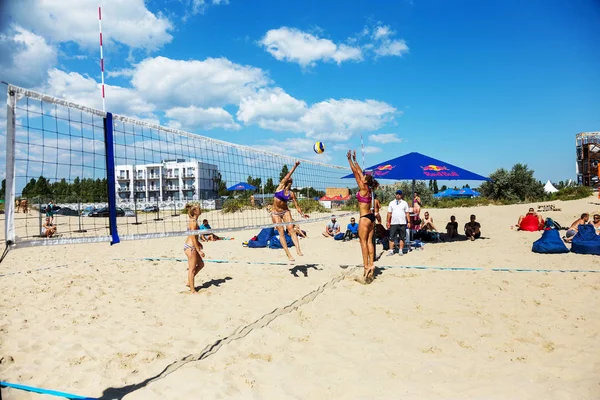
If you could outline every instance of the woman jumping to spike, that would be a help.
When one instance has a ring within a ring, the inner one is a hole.
[[[347,158],[357,183],[359,190],[355,195],[358,201],[360,214],[358,230],[358,234],[360,242],[364,267],[363,275],[362,279],[357,279],[359,282],[368,284],[372,282],[374,278],[374,261],[375,251],[373,241],[374,228],[376,217],[374,211],[374,204],[372,198],[372,193],[379,185],[377,181],[370,175],[364,175],[356,160],[356,152],[348,151]]]
[[[191,294],[197,293],[195,286],[195,277],[204,266],[204,262],[202,257],[206,256],[202,250],[204,248],[198,239],[198,235],[189,235],[187,238],[183,248],[188,260],[188,273],[187,286],[189,286]],[[194,231],[199,230],[199,227],[197,219],[201,213],[200,207],[197,205],[186,204],[185,208],[187,211],[188,217],[188,223],[187,227],[188,231]]]
[[[310,217],[302,213],[297,201],[294,193],[291,189],[293,181],[291,177],[295,170],[301,164],[298,160],[281,181],[278,186],[274,195],[274,200],[271,214],[273,223],[280,223],[284,222],[288,223],[287,230],[293,241],[296,251],[299,256],[303,255],[300,248],[298,238],[295,231],[291,212],[288,206],[288,201],[292,200],[299,214],[305,218]],[[288,248],[283,225],[275,227],[279,234],[281,245],[290,261],[295,261]]]

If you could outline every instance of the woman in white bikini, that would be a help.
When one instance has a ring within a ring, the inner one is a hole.
[[[205,256],[202,245],[198,239],[198,235],[189,235],[186,240],[183,249],[188,259],[188,273],[187,286],[189,286],[191,295],[197,293],[195,286],[195,277],[204,266],[204,262],[202,258]],[[188,231],[195,231],[199,230],[197,219],[201,213],[200,206],[187,204],[185,208],[189,217],[187,227]]]
[[[292,200],[299,214],[306,219],[310,216],[304,214],[299,206],[294,193],[291,189],[293,181],[291,177],[295,170],[301,164],[298,160],[292,168],[283,178],[276,189],[274,196],[273,205],[271,210],[271,214],[273,223],[280,223],[284,222],[288,223],[287,230],[296,248],[296,251],[299,256],[303,255],[300,248],[298,238],[295,231],[291,212],[288,206],[289,200]],[[295,261],[288,248],[283,225],[275,227],[279,234],[280,242],[287,256],[290,261]]]

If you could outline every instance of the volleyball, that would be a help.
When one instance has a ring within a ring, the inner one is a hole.
[[[315,152],[315,153],[320,154],[324,152],[325,151],[325,147],[323,143],[321,142],[315,142],[313,148]]]

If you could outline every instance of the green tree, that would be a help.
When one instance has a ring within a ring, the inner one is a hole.
[[[26,198],[34,196],[34,192],[36,184],[36,179],[32,178],[25,186],[22,190],[22,196]]]
[[[432,190],[434,194],[439,192],[438,185],[438,184],[437,180],[433,180]]]
[[[217,191],[218,196],[228,196],[229,192],[227,190],[227,185],[226,181],[223,180],[222,177],[221,173],[217,171],[216,175],[213,179],[215,191]]]
[[[288,174],[289,170],[287,165],[285,163],[280,173],[279,177],[279,181],[283,180],[284,177]]]
[[[266,181],[264,188],[264,192],[267,193],[274,193],[276,189],[276,187],[274,183],[272,178],[268,178]]]
[[[444,191],[448,189],[449,188],[445,185],[442,185],[440,189],[440,191]]]
[[[533,201],[539,200],[545,198],[544,185],[533,177],[534,171],[529,169],[526,165],[518,163],[514,165],[510,172],[502,168],[496,171],[490,175],[491,181],[484,182],[480,187],[482,195],[491,199],[497,200],[524,201],[528,200]]]
[[[1,183],[0,194],[0,199],[2,199],[3,200],[5,196],[6,186],[6,181],[4,178]]]
[[[251,185],[256,187],[255,191],[258,192],[260,192],[261,188],[262,180],[260,177],[256,178],[251,177],[253,176],[248,176],[247,181],[247,183]]]

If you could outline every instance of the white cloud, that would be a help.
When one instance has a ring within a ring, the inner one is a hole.
[[[398,112],[395,108],[384,102],[372,100],[331,99],[314,104],[310,107],[303,101],[297,100],[279,88],[261,90],[255,95],[243,99],[237,114],[237,119],[247,124],[257,124],[264,129],[268,129],[276,131],[289,131],[299,133],[305,133],[309,138],[333,141],[344,141],[354,134],[366,130],[376,130],[392,119]]]
[[[321,61],[328,62],[333,61],[339,64],[346,61],[357,61],[362,60],[362,52],[360,48],[351,46],[344,44],[336,44],[331,40],[321,38],[294,28],[282,27],[281,28],[269,30],[259,42],[272,56],[281,61],[286,61],[295,62],[304,67],[315,65],[317,61]]]
[[[365,146],[364,149],[363,148],[365,154],[372,154],[381,152],[382,150],[381,148],[373,146]]]
[[[392,32],[388,26],[378,26],[373,32],[373,38],[376,40],[380,40],[389,36],[393,33]],[[367,31],[368,33],[368,28]]]
[[[276,153],[300,157],[311,160],[322,162],[328,162],[332,160],[332,156],[328,153],[326,148],[325,153],[319,154],[314,153],[313,147],[314,141],[310,139],[302,138],[288,138],[283,140],[276,140],[272,139],[265,142],[265,144],[253,146],[259,149]]]
[[[305,114],[308,108],[306,102],[298,100],[288,94],[280,88],[276,87],[277,88],[261,89],[254,94],[243,98],[240,104],[237,114],[237,119],[247,124],[256,123],[261,127],[265,129],[280,130],[296,130],[293,122]]]
[[[99,43],[98,28],[98,1],[90,0],[72,0],[50,1],[21,0],[10,3],[7,9],[8,13],[16,23],[54,42],[74,42],[83,47],[90,48],[97,47]],[[161,15],[156,15],[148,10],[143,0],[102,0],[102,24],[104,40],[122,43],[133,48],[141,48],[154,51],[172,40],[170,32],[174,27],[167,18]]]
[[[396,32],[386,25],[379,24],[374,28],[366,27],[359,33],[348,39],[345,44],[337,44],[328,39],[320,38],[314,35],[295,28],[284,27],[269,30],[259,42],[272,56],[281,61],[295,62],[304,67],[314,66],[319,61],[328,62],[333,61],[339,64],[346,61],[362,61],[365,56],[372,54],[376,57],[391,56],[402,56],[410,50],[404,40],[394,39]]]
[[[15,24],[6,34],[0,34],[0,54],[7,55],[0,57],[0,79],[19,86],[33,87],[42,83],[46,78],[48,69],[52,66],[56,64],[56,49],[46,42],[44,38],[33,33]]]
[[[98,109],[102,109],[102,101],[100,93],[100,84],[92,78],[84,76],[75,72],[68,73],[57,69],[51,69],[48,73],[49,76],[47,84],[40,90],[56,97],[68,99],[70,101]],[[156,108],[153,104],[146,101],[135,90],[118,86],[105,85],[105,93],[107,109],[113,112],[133,117],[156,119],[153,114]]]
[[[397,33],[388,26],[384,25],[379,25],[372,30],[372,37],[374,41],[370,47],[377,56],[401,56],[409,52],[409,48],[404,40],[396,39],[391,39]]]
[[[362,100],[344,99],[339,100],[331,99],[314,104],[300,120],[301,125],[309,136],[314,136],[318,134],[334,135],[341,132],[348,134],[342,134],[339,138],[340,140],[344,135],[346,139],[353,133],[368,130],[377,130],[386,122],[392,119],[397,112],[395,108],[384,102],[373,100],[360,101]]]
[[[379,47],[374,50],[378,56],[401,56],[408,53],[409,49],[404,40],[384,40]]]
[[[238,104],[243,97],[252,95],[259,88],[268,84],[269,80],[261,69],[234,63],[225,58],[208,58],[204,61],[190,60],[192,61],[175,60],[163,57],[145,59],[135,66],[131,82],[142,98],[146,99],[162,108],[171,108],[175,106],[181,106],[186,107],[192,105],[204,107],[222,106],[228,104]]]
[[[194,129],[198,128],[207,129],[220,128],[237,130],[241,128],[240,125],[234,122],[232,115],[222,108],[198,108],[193,105],[188,107],[177,107],[170,109],[165,112],[165,116],[171,120],[168,125],[177,129]]]
[[[372,134],[368,136],[369,140],[374,142],[383,144],[392,143],[397,143],[402,142],[402,138],[398,138],[396,134]]]
[[[203,14],[210,5],[225,5],[229,4],[229,0],[214,0],[210,1],[204,0],[187,0],[187,6],[189,7],[189,11],[185,14],[184,20],[188,18],[191,15]]]

